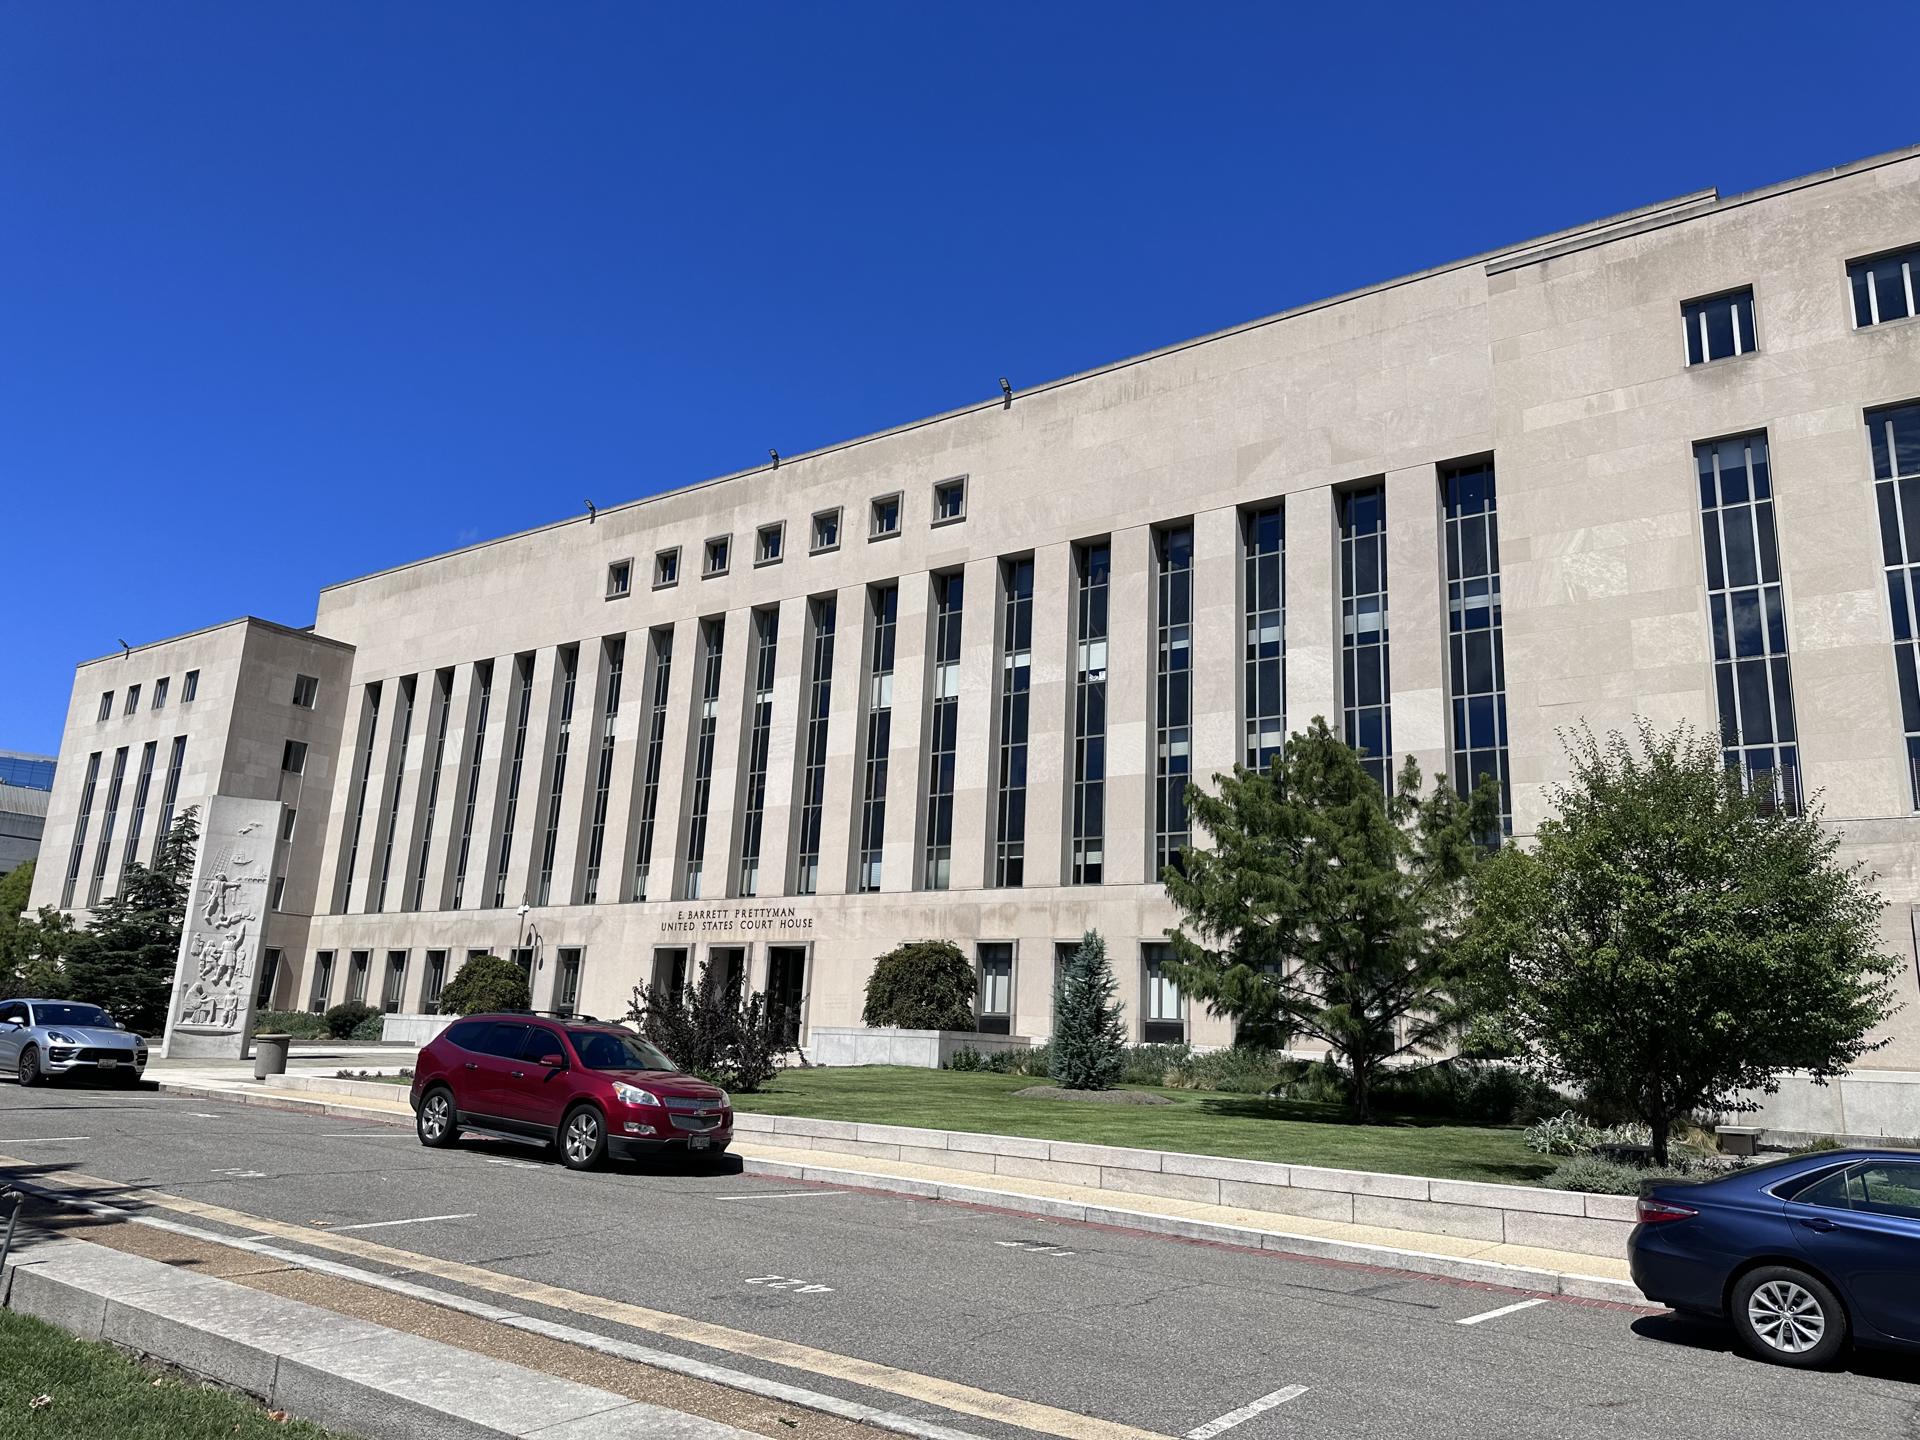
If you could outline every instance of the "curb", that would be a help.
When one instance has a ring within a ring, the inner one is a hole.
[[[182,1273],[164,1263],[76,1241],[37,1242],[24,1258],[8,1267],[7,1307],[50,1323],[84,1340],[109,1342],[242,1392],[315,1423],[380,1440],[506,1440],[510,1437],[591,1437],[595,1440],[759,1440],[730,1425],[682,1413],[212,1277]]]
[[[945,1184],[876,1172],[813,1166],[741,1155],[743,1173],[945,1201],[1010,1212],[1103,1225],[1180,1239],[1414,1273],[1532,1293],[1645,1307],[1650,1303],[1631,1282],[1573,1272],[1554,1271],[1279,1231],[1260,1230],[1115,1206],[1095,1205],[973,1186]],[[254,1093],[161,1082],[163,1092],[310,1112],[400,1126],[412,1124],[411,1115],[307,1098],[292,1092]]]

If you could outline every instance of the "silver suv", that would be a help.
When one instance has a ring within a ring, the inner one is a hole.
[[[89,1004],[43,999],[0,1000],[0,1071],[13,1071],[23,1086],[32,1086],[45,1077],[87,1071],[133,1083],[139,1080],[148,1060],[147,1041],[129,1032],[103,1009]]]

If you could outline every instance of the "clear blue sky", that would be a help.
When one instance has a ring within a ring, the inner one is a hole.
[[[304,625],[321,584],[709,476],[988,397],[1003,373],[1026,385],[1534,234],[1710,184],[1734,192],[1915,142],[1920,124],[1896,38],[1869,15],[1806,5],[1511,6],[727,4],[13,2],[0,11],[0,688],[0,748],[54,749],[76,660],[248,613]]]

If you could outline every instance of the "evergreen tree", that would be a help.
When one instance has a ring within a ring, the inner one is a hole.
[[[1465,800],[1441,777],[1423,798],[1419,766],[1409,757],[1389,796],[1318,716],[1305,732],[1291,738],[1268,771],[1216,776],[1217,794],[1188,787],[1191,818],[1214,839],[1213,848],[1184,850],[1185,869],[1169,867],[1163,879],[1186,923],[1168,934],[1175,954],[1167,972],[1186,994],[1249,1025],[1288,1029],[1324,1041],[1350,1077],[1357,1117],[1371,1121],[1374,1084],[1387,1060],[1433,1048],[1463,1020],[1453,942],[1462,919],[1466,881],[1479,856],[1474,837],[1497,832],[1497,789],[1489,780]]]
[[[74,938],[66,963],[63,983],[66,996],[102,1006],[137,1034],[158,1034],[164,1029],[186,911],[199,832],[196,811],[190,809],[180,816],[158,846],[153,866],[130,863],[123,872],[118,893],[94,908],[85,930]]]
[[[515,962],[489,954],[470,957],[442,991],[438,1001],[440,1013],[463,1015],[505,1010],[527,1010],[531,1008],[531,993],[526,975]]]
[[[1120,1004],[1116,999],[1118,986],[1107,958],[1104,943],[1098,933],[1089,930],[1065,967],[1056,994],[1054,1031],[1050,1046],[1050,1076],[1057,1084],[1069,1089],[1100,1090],[1113,1088],[1123,1072],[1125,1063],[1125,1037]]]
[[[878,958],[866,985],[862,1021],[868,1027],[969,1031],[976,1029],[974,1004],[977,982],[974,969],[958,947],[947,941],[923,940],[906,942]]]
[[[1552,1078],[1580,1085],[1593,1097],[1626,1106],[1650,1126],[1655,1158],[1664,1164],[1673,1123],[1694,1111],[1728,1112],[1757,1108],[1745,1092],[1772,1090],[1785,1069],[1834,1076],[1881,1043],[1867,1038],[1895,1009],[1891,981],[1901,966],[1886,950],[1878,924],[1884,907],[1861,868],[1837,864],[1838,835],[1823,824],[1817,805],[1793,814],[1765,785],[1746,790],[1713,741],[1683,726],[1663,736],[1642,720],[1635,745],[1616,732],[1603,743],[1584,731],[1568,739],[1572,782],[1549,793],[1558,814],[1539,828],[1537,849],[1508,849],[1477,875],[1467,952],[1509,1002],[1508,1018],[1525,1052]]]

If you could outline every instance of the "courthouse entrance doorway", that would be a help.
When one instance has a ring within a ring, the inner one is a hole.
[[[767,1005],[781,1027],[786,1049],[798,1046],[806,994],[807,947],[802,945],[771,945],[768,950]]]

